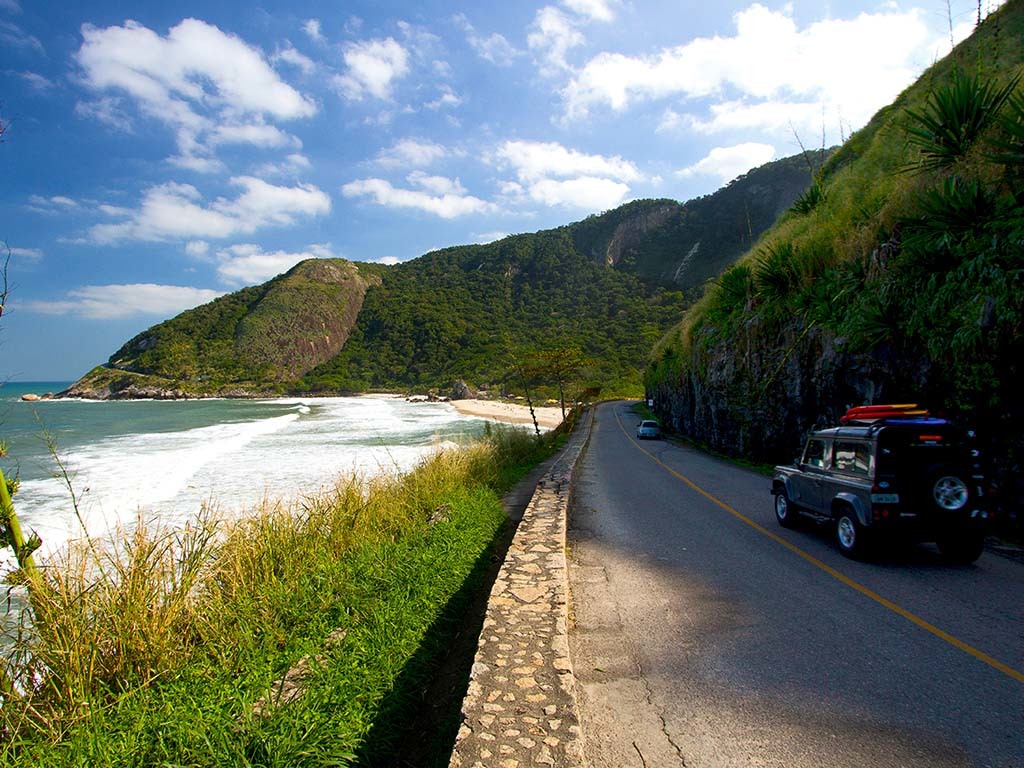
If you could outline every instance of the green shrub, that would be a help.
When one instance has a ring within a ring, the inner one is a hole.
[[[982,134],[992,123],[1016,86],[1018,77],[999,87],[993,80],[982,79],[980,73],[969,77],[958,69],[950,81],[933,91],[922,109],[910,109],[906,110],[908,142],[919,151],[919,158],[910,168],[933,171],[948,168],[966,156]]]

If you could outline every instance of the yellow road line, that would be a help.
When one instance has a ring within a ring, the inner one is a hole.
[[[657,464],[698,493],[736,518],[789,550],[846,585],[919,627],[1019,682],[1024,683],[1024,674],[951,635],[843,574],[735,509],[703,489],[691,480],[662,462],[630,436],[616,411],[615,416],[620,428],[630,442]]]

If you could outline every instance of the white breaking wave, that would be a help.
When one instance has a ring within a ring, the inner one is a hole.
[[[180,525],[196,516],[204,504],[212,504],[226,514],[236,514],[255,507],[264,499],[291,499],[312,495],[332,487],[340,476],[355,474],[362,476],[407,471],[439,445],[481,433],[483,422],[458,415],[449,405],[361,397],[357,398],[298,398],[262,401],[222,402],[218,423],[187,429],[115,434],[113,428],[96,438],[60,451],[69,473],[88,535],[101,538],[120,525],[130,525],[140,514],[166,525]],[[44,543],[39,556],[45,558],[83,532],[75,515],[70,494],[62,478],[38,476],[24,481],[15,501],[24,528],[38,531]],[[161,414],[190,413],[187,409],[200,407],[184,403],[160,404]],[[127,403],[111,403],[110,413],[125,418]],[[253,419],[254,407],[270,415]]]

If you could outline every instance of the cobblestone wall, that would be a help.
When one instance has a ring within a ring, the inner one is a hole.
[[[451,768],[517,768],[529,766],[583,767],[584,760],[567,634],[568,610],[567,602],[566,519],[574,469],[590,431],[592,415],[588,414],[576,429],[561,456],[539,482],[516,533],[491,592],[466,695],[462,709],[463,720],[450,763]]]

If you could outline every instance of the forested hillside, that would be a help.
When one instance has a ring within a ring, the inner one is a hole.
[[[558,230],[511,237],[489,245],[456,247],[432,253],[388,273],[381,286],[368,294],[352,336],[339,355],[307,374],[299,388],[317,391],[444,386],[458,377],[478,385],[515,384],[515,363],[535,350],[578,347],[586,358],[585,379],[617,391],[637,386],[648,350],[684,310],[684,294],[645,284],[639,278],[600,266],[576,251],[568,231]]]
[[[719,192],[685,204],[669,200],[642,200],[555,230],[510,236],[493,244],[450,247],[392,267],[335,260],[310,260],[261,286],[243,289],[159,324],[138,335],[69,390],[69,394],[90,397],[166,397],[317,392],[327,393],[446,388],[456,379],[517,392],[523,384],[523,368],[543,354],[572,358],[575,383],[617,393],[638,393],[650,347],[673,325],[704,281],[732,262],[812,181],[805,157],[771,162],[733,181]]]
[[[647,200],[628,204],[608,214],[592,217],[568,227],[578,250],[600,262],[657,283],[675,286],[690,293],[701,290],[707,281],[717,276],[753,244],[760,235],[778,219],[809,186],[811,176],[834,151],[822,149],[764,164],[733,180],[715,193],[692,200],[681,206],[673,201],[655,201],[661,205],[649,206]],[[645,217],[637,217],[634,208],[645,206]]]
[[[1013,0],[991,16],[950,56],[937,63],[830,158],[814,184],[738,263],[726,270],[680,324],[658,344],[645,381],[663,419],[683,431],[727,452],[788,461],[808,428],[833,423],[848,405],[878,402],[918,402],[980,428],[1005,464],[1020,462],[1024,415],[1017,388],[1024,351],[1024,72],[1024,1]]]

